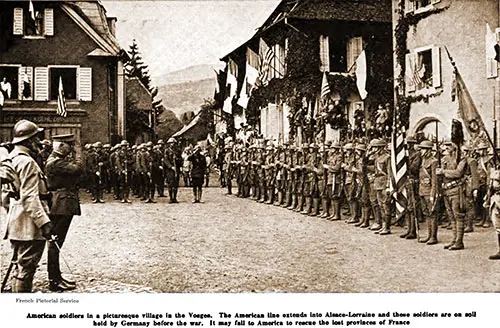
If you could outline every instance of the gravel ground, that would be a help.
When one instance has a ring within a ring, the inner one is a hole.
[[[430,246],[399,238],[402,228],[394,226],[392,235],[380,236],[340,221],[332,222],[295,213],[285,209],[225,195],[222,188],[207,188],[204,194],[205,204],[191,204],[191,189],[181,187],[178,204],[167,204],[167,198],[163,198],[156,204],[146,204],[137,200],[130,205],[117,203],[108,194],[106,204],[89,204],[88,195],[83,195],[82,216],[74,218],[63,252],[78,282],[77,292],[328,292],[500,292],[500,261],[489,261],[486,257],[497,250],[494,229],[479,229],[465,236],[465,250],[452,252],[442,248],[451,238],[451,230],[439,229],[439,245]],[[44,257],[35,279],[35,291],[47,292],[48,288]],[[11,255],[8,241],[2,241],[0,250],[2,255],[2,275],[6,270]],[[69,273],[68,269],[61,263],[64,272]]]

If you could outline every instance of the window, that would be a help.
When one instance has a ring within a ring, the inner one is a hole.
[[[18,72],[19,66],[0,66],[0,92],[2,92],[4,99],[7,100],[18,99]]]
[[[433,5],[438,3],[442,0],[406,0],[405,5],[405,12],[407,13],[416,12],[420,12],[429,10],[433,8]]]
[[[428,47],[417,48],[413,52],[406,55],[406,73],[405,71],[407,91],[411,92],[426,89],[441,87],[441,72],[440,51],[440,47]]]
[[[59,84],[60,79],[61,79],[64,91],[65,99],[73,100],[77,99],[76,91],[77,91],[77,67],[73,68],[50,68],[50,100],[57,100],[58,96]]]
[[[334,72],[345,73],[353,70],[356,60],[363,49],[363,44],[362,37],[355,37],[347,39],[330,37],[321,35],[319,39],[320,47],[320,72]]]
[[[29,38],[35,37],[54,36],[54,15],[53,8],[42,8],[38,5],[32,5],[32,2],[25,2],[25,6],[14,8],[13,15],[13,35],[20,35]]]

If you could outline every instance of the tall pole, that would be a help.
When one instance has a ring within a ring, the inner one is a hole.
[[[497,130],[496,110],[496,93],[497,89],[498,81],[495,81],[493,96],[494,97],[493,108],[493,141],[494,153],[496,153],[497,145],[498,145],[497,140],[498,139]],[[497,166],[497,156],[493,156],[495,169]]]

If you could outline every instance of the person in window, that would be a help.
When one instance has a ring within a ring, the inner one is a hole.
[[[25,73],[23,73],[22,76],[22,97],[26,99],[31,97],[31,86],[30,84],[28,75]]]
[[[3,77],[2,81],[0,83],[0,91],[3,95],[4,100],[12,98],[11,97],[12,89],[11,84],[12,83],[8,82],[6,77]]]

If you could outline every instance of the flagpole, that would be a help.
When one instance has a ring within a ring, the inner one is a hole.
[[[490,144],[493,149],[494,161],[497,164],[499,160],[499,156],[496,149],[496,142],[494,143],[484,124],[478,124],[480,128],[484,131]],[[444,47],[446,51],[448,57],[452,65],[454,70],[454,75],[459,74],[455,63],[448,50],[447,46],[445,45]],[[495,127],[494,129],[494,134],[495,132]]]
[[[495,79],[495,84],[493,88],[493,101],[494,99],[493,106],[493,139],[494,145],[493,143],[494,149],[494,153],[496,153],[497,145],[497,138],[498,140],[497,129],[496,110],[496,86],[498,82]],[[495,169],[497,166],[497,156],[494,156],[494,163]]]

